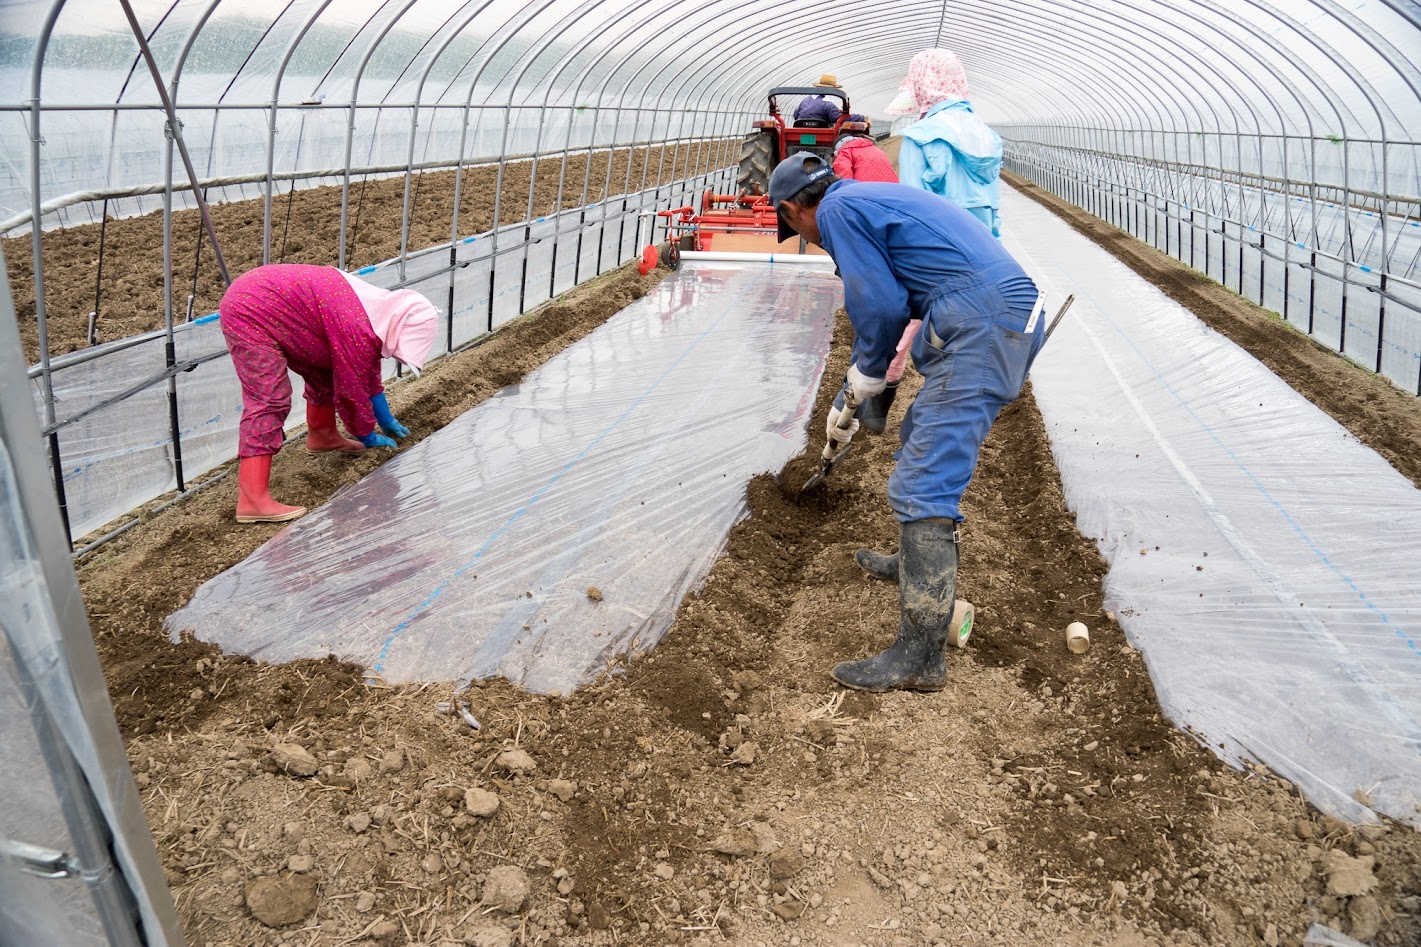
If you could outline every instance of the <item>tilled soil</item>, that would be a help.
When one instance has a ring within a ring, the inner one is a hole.
[[[163,327],[162,215],[157,213],[50,231],[43,234],[46,322],[50,355],[64,354],[88,346],[88,318],[98,298],[98,342],[107,342]],[[598,201],[607,193],[615,195],[704,173],[733,160],[733,143],[707,142],[675,146],[616,150],[610,162],[608,153],[582,154],[539,160],[533,184],[533,217]],[[278,194],[273,204],[271,261],[327,265],[337,264],[340,227],[340,186],[322,186]],[[347,267],[361,267],[399,255],[405,178],[353,180],[350,193]],[[224,287],[196,210],[174,213],[173,231],[176,319],[183,321],[197,271],[193,312],[199,316],[216,311]],[[449,241],[456,172],[440,171],[412,175],[409,249],[413,251]],[[259,198],[211,205],[214,224],[229,273],[234,277],[262,263],[263,200]],[[27,363],[39,361],[31,236],[1,239]],[[459,235],[483,232],[493,226],[498,167],[485,165],[464,170],[460,184]],[[518,161],[504,166],[498,225],[527,220],[532,161]],[[96,285],[100,270],[101,229],[103,250],[102,280]]]
[[[358,667],[327,659],[266,666],[195,641],[168,644],[161,623],[204,581],[247,555],[279,527],[235,525],[231,478],[153,517],[81,564],[80,582],[147,813],[188,938],[196,944],[743,945],[1296,945],[1314,918],[1382,946],[1421,943],[1421,843],[1413,829],[1391,825],[1352,827],[1320,815],[1263,768],[1234,773],[1161,717],[1144,663],[1101,607],[1103,563],[1066,510],[1041,420],[1028,391],[997,422],[964,505],[968,517],[959,595],[977,604],[977,628],[966,649],[950,654],[950,686],[939,695],[860,695],[834,686],[827,668],[882,648],[896,629],[896,588],[864,577],[851,561],[857,545],[892,546],[897,535],[884,498],[895,438],[865,434],[822,487],[794,499],[767,475],[748,484],[749,515],[657,649],[569,697],[533,696],[494,680],[462,694],[481,729],[436,708],[451,699],[448,686],[366,687]],[[625,268],[588,284],[390,391],[394,409],[419,440],[549,358],[644,293],[660,277]],[[274,491],[282,500],[314,506],[389,455],[311,456],[290,448],[276,458]],[[819,400],[824,406],[847,366],[851,333],[841,313]],[[1063,626],[1076,618],[1091,626],[1092,649],[1079,657],[1064,649]],[[917,389],[910,371],[893,421]],[[809,427],[816,450],[823,407]]]

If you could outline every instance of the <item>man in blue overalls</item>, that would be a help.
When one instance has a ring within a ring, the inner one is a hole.
[[[900,552],[891,556],[861,548],[855,559],[870,575],[900,584],[900,623],[896,642],[875,656],[834,666],[832,676],[845,687],[878,692],[893,689],[937,691],[946,685],[945,647],[955,600],[961,497],[973,474],[980,449],[1000,409],[1016,398],[1046,334],[1037,286],[978,219],[940,196],[902,185],[841,181],[812,154],[798,153],[780,162],[770,178],[769,197],[778,214],[781,241],[797,234],[827,251],[837,266],[844,284],[845,306],[856,336],[844,390],[829,413],[827,435],[840,446],[846,445],[860,423],[839,427],[847,391],[858,405],[884,392],[886,370],[909,319],[925,320],[911,347],[912,360],[925,381],[901,426],[902,445],[888,488],[889,503],[900,524]]]

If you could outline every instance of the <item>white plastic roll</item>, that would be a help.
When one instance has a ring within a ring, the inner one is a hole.
[[[761,263],[812,265],[832,269],[834,265],[832,258],[826,255],[815,255],[792,253],[764,253],[721,251],[683,251],[679,257],[685,261]]]

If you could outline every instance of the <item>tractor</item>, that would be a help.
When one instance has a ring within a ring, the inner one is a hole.
[[[741,194],[762,195],[767,193],[770,174],[780,161],[792,154],[804,151],[812,152],[828,165],[832,165],[835,142],[843,130],[863,130],[865,125],[849,122],[850,104],[847,94],[840,89],[816,86],[812,87],[776,87],[768,92],[768,118],[753,122],[755,130],[742,142],[737,187]],[[831,124],[821,121],[806,121],[790,124],[778,108],[777,97],[785,95],[801,96],[824,95],[841,99],[841,114],[837,122]]]

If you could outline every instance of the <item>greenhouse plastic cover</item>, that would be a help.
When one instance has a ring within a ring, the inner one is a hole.
[[[1068,502],[1084,535],[1096,538],[1111,567],[1105,585],[1106,603],[1145,659],[1166,713],[1233,762],[1254,758],[1295,783],[1320,809],[1343,818],[1372,820],[1370,809],[1421,826],[1421,549],[1421,492],[1376,454],[1249,355],[1025,197],[1003,194],[1009,246],[1052,296],[1075,292],[1077,301],[1033,370],[1033,387],[1049,432]]]
[[[400,455],[272,539],[241,564],[209,581],[167,623],[174,635],[186,629],[229,650],[272,661],[333,654],[368,666],[371,676],[388,682],[480,678],[501,675],[536,691],[570,691],[627,652],[651,648],[670,624],[682,595],[700,582],[744,508],[746,480],[758,473],[777,470],[805,447],[805,428],[828,349],[832,312],[840,303],[840,283],[825,267],[688,263],[643,298],[527,377]]]
[[[20,676],[17,661],[4,635],[0,635],[0,737],[5,748],[5,765],[0,768],[0,789],[6,804],[0,808],[0,841],[18,840],[57,851],[74,851],[54,783],[47,775],[47,762],[32,719],[42,711],[30,705],[35,699],[31,685]],[[82,885],[57,885],[38,878],[5,856],[4,846],[0,844],[0,943],[106,944],[91,893]],[[0,613],[8,628],[21,633],[25,624],[42,625],[50,616],[45,604],[43,578],[36,562],[23,554],[27,551],[0,548],[0,580],[6,590]],[[0,453],[0,496],[8,492],[8,457]],[[0,546],[14,539],[18,532],[7,528],[0,535]],[[13,516],[10,496],[4,496],[4,512]],[[48,903],[53,898],[50,910],[33,910],[34,906]]]

